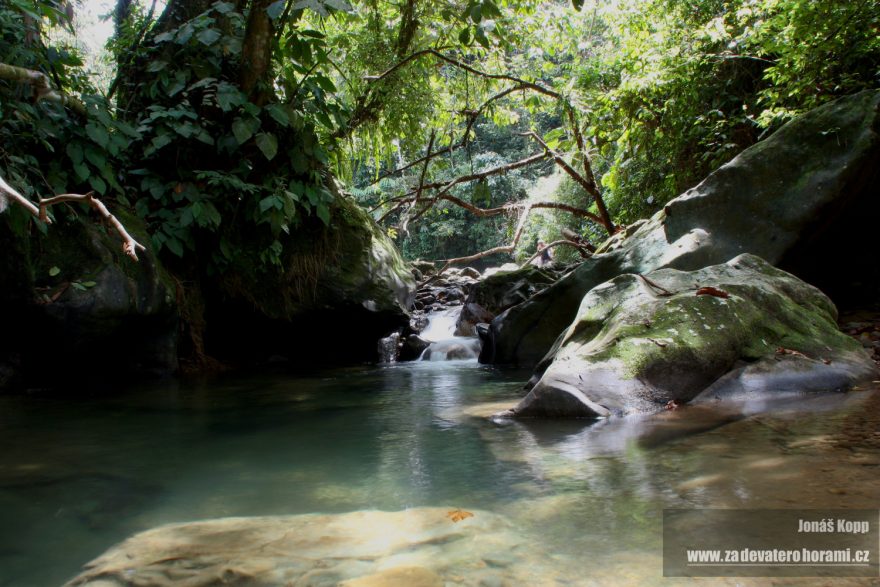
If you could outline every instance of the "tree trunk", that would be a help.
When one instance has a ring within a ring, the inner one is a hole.
[[[242,48],[242,55],[240,75],[240,82],[241,88],[253,103],[262,106],[272,98],[272,84],[269,78],[274,41],[274,26],[266,10],[273,0],[254,0],[251,6]]]

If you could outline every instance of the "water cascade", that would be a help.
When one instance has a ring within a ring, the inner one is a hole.
[[[453,306],[427,315],[428,325],[420,334],[421,338],[431,343],[429,347],[421,354],[420,361],[472,360],[477,358],[481,349],[481,343],[478,337],[455,336],[456,324],[462,306]]]

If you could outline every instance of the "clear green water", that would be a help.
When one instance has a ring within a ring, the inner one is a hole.
[[[663,507],[876,507],[880,499],[880,442],[873,443],[873,424],[859,420],[876,396],[868,392],[801,401],[772,417],[698,414],[588,426],[578,422],[495,423],[480,415],[494,411],[487,403],[512,403],[521,395],[522,373],[505,373],[470,362],[428,363],[367,366],[303,377],[283,374],[229,377],[200,384],[165,383],[115,394],[75,399],[43,394],[0,397],[0,587],[58,585],[75,575],[83,564],[131,534],[166,523],[230,516],[346,512],[366,509],[399,510],[423,505],[492,511],[510,518],[532,539],[572,568],[571,584],[661,584],[660,523]],[[853,438],[843,435],[855,422],[867,431]]]

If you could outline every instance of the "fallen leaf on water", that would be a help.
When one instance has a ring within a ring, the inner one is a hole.
[[[456,523],[461,521],[467,518],[475,516],[474,514],[465,510],[457,509],[447,513],[446,516]]]
[[[699,296],[702,295],[709,295],[725,299],[730,297],[729,293],[711,286],[706,286],[698,289],[695,295]]]

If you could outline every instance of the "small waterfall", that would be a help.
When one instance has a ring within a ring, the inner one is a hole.
[[[400,332],[395,332],[387,337],[380,339],[377,350],[380,358],[380,362],[385,363],[396,363],[399,352],[400,340]]]
[[[453,338],[457,320],[461,311],[461,306],[446,308],[440,311],[434,312],[427,314],[428,324],[419,336],[426,341],[433,342]]]
[[[420,360],[427,361],[472,360],[477,358],[481,349],[481,343],[478,337],[468,337],[454,336],[457,321],[461,311],[461,306],[455,306],[436,312],[427,315],[428,321],[427,327],[421,332],[420,337],[432,344],[422,353]]]

